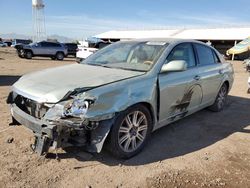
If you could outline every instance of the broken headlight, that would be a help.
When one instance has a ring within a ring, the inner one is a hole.
[[[66,104],[64,107],[64,115],[67,116],[78,117],[83,118],[83,116],[87,113],[89,106],[94,102],[92,101],[83,99],[79,99],[75,98],[76,99],[71,100],[67,103]]]

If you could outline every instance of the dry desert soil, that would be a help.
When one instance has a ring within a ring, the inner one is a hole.
[[[40,157],[28,147],[33,143],[33,133],[22,126],[8,126],[11,120],[9,108],[5,101],[13,83],[22,75],[30,72],[56,66],[75,63],[74,58],[67,58],[63,61],[54,61],[47,58],[22,59],[17,56],[13,48],[0,48],[0,169],[0,187],[77,187],[81,188],[90,187],[94,188],[103,187],[180,187],[188,188],[203,187],[229,187],[250,188],[250,95],[246,93],[247,89],[247,80],[249,75],[245,72],[242,62],[232,62],[235,70],[235,81],[232,89],[229,94],[227,105],[224,111],[217,113],[211,112],[205,109],[175,123],[169,125],[153,133],[149,143],[140,154],[128,160],[118,160],[114,158],[105,150],[99,154],[89,154],[78,148],[70,148],[66,150],[58,149],[59,160],[55,159],[55,151],[51,150],[47,157]]]

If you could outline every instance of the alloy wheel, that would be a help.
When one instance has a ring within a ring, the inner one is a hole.
[[[223,107],[225,103],[227,94],[227,90],[226,86],[222,86],[219,92],[217,100],[218,101],[218,105],[219,109],[223,108]]]
[[[132,152],[138,149],[143,142],[144,142],[147,134],[148,126],[148,122],[146,116],[143,112],[139,111],[135,111],[130,113],[126,116],[125,117],[120,126],[118,134],[118,142],[121,149],[125,152]]]

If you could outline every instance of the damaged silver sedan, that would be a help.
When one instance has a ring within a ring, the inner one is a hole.
[[[231,64],[227,63],[215,49],[203,43],[191,40],[161,39],[146,40],[123,41],[115,43],[97,52],[79,64],[68,65],[44,70],[22,76],[13,86],[7,100],[11,107],[13,125],[21,124],[33,131],[35,136],[35,142],[32,148],[41,155],[47,153],[50,147],[54,148],[72,146],[80,146],[90,152],[100,152],[104,144],[118,158],[129,158],[140,152],[147,142],[152,131],[207,107],[214,111],[221,111],[225,104],[227,95],[232,86],[233,80],[233,70]]]

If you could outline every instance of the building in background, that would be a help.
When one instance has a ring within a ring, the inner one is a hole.
[[[96,35],[95,37],[105,41],[109,41],[113,42],[121,40],[125,40],[143,38],[172,38],[189,39],[193,39],[201,41],[209,44],[217,49],[221,54],[226,55],[227,50],[231,48],[239,42],[250,36],[250,27],[242,27],[240,28],[219,28],[197,29],[177,29],[155,30],[139,30],[117,31],[110,31]],[[246,59],[250,55],[248,51],[244,53],[235,55],[234,59]]]

